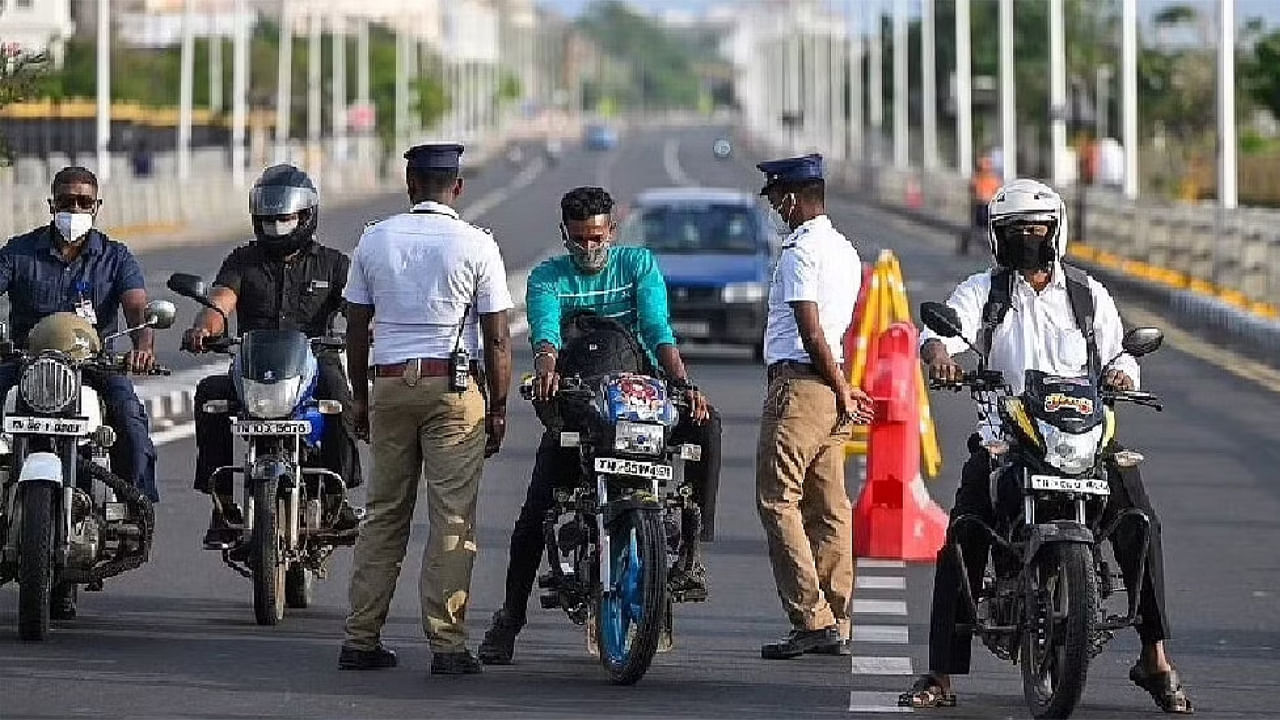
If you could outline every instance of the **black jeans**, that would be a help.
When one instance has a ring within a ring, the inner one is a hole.
[[[207,414],[203,408],[207,400],[236,400],[233,381],[227,373],[206,377],[197,386],[195,397],[195,418],[197,442],[195,489],[206,494],[210,492],[210,478],[216,468],[233,464],[233,439],[227,414]],[[355,442],[352,420],[349,411],[327,421],[321,441],[321,459],[324,468],[341,475],[348,488],[356,487],[362,482],[359,457]],[[338,356],[330,353],[322,353],[318,356],[316,398],[339,400],[347,411],[351,405],[351,396],[346,376]],[[221,496],[230,496],[233,490],[233,475],[222,472],[217,478],[215,491]]]
[[[1142,509],[1151,519],[1151,532],[1143,578],[1135,578],[1142,539],[1140,523],[1132,520],[1121,523],[1112,538],[1112,545],[1129,589],[1140,586],[1137,631],[1144,643],[1168,639],[1170,631],[1165,601],[1160,523],[1146,493],[1138,468],[1111,466],[1108,473],[1111,495],[1101,527],[1106,527],[1119,511],[1129,508]],[[930,630],[930,671],[944,674],[968,674],[973,633],[957,630],[957,622],[973,623],[961,594],[961,572],[955,553],[945,546],[938,552],[933,591]],[[974,435],[969,442],[970,457],[964,466],[951,519],[967,514],[977,515],[994,528],[996,519],[989,492],[990,459]],[[969,584],[977,595],[987,563],[990,541],[980,529],[963,526],[947,534],[960,545]]]
[[[575,448],[561,448],[558,433],[549,431],[544,433],[537,451],[530,485],[511,537],[509,563],[507,571],[504,609],[517,620],[524,621],[528,603],[546,547],[543,532],[543,525],[547,512],[554,506],[554,488],[573,484],[576,478],[579,451]],[[693,498],[701,510],[702,529],[700,540],[711,541],[714,533],[715,504],[721,465],[721,419],[717,410],[711,409],[711,418],[701,426],[685,419],[672,434],[673,441],[699,444],[703,447],[702,461],[688,464],[687,470],[694,492]]]

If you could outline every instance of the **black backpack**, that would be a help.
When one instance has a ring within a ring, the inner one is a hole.
[[[646,374],[653,374],[653,368],[647,354],[637,338],[625,325],[614,319],[585,312],[581,312],[571,316],[562,323],[561,334],[561,349],[558,355],[557,372],[563,377],[579,376],[585,379],[612,373],[628,372]]]
[[[1086,342],[1089,359],[1090,377],[1097,377],[1101,371],[1101,362],[1097,347],[1094,327],[1095,307],[1087,273],[1076,267],[1061,262],[1065,277],[1068,297],[1076,323]],[[979,331],[977,347],[984,353],[990,352],[994,332],[1002,323],[1012,304],[1012,291],[1015,278],[1014,271],[1002,267],[993,273],[990,291],[982,312],[982,325]]]

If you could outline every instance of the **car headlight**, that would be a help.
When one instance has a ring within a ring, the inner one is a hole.
[[[1044,441],[1046,462],[1064,473],[1075,475],[1087,471],[1094,466],[1104,427],[1100,425],[1082,434],[1067,433],[1056,427],[1047,423],[1039,422],[1039,430]]]
[[[748,303],[762,301],[767,295],[767,287],[764,283],[754,282],[745,282],[743,283],[729,283],[722,289],[722,298],[725,303]]]
[[[241,379],[243,384],[244,403],[249,416],[269,419],[289,416],[297,404],[302,381],[301,376],[270,383],[262,383],[245,378]]]
[[[614,450],[621,452],[642,455],[658,456],[665,451],[665,428],[658,424],[637,423],[628,421],[619,421],[615,427],[614,440]]]
[[[75,400],[80,389],[80,383],[76,371],[67,363],[57,358],[46,356],[38,358],[26,366],[20,378],[20,392],[24,401],[33,411],[43,413],[53,413],[61,410]]]

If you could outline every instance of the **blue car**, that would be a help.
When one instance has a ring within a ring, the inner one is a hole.
[[[762,358],[770,276],[781,238],[767,211],[755,196],[736,190],[683,188],[646,191],[637,197],[623,235],[624,242],[646,246],[654,252],[667,282],[672,326],[681,343],[710,343],[750,347],[756,358]]]
[[[606,151],[614,149],[619,143],[618,132],[610,126],[602,124],[587,125],[585,132],[585,144],[588,150],[597,151]]]

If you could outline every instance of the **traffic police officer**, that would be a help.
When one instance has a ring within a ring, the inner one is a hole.
[[[342,294],[351,261],[341,251],[321,244],[316,238],[320,206],[317,188],[305,172],[288,164],[267,168],[251,189],[249,201],[255,240],[232,251],[223,262],[208,299],[227,315],[238,311],[238,331],[298,329],[311,338],[327,335],[329,321],[344,309]],[[199,383],[194,397],[197,446],[195,489],[219,496],[204,540],[206,547],[219,547],[234,540],[235,531],[227,522],[240,522],[240,512],[232,500],[232,475],[223,473],[211,484],[214,470],[232,463],[233,441],[226,415],[204,412],[206,401],[235,399],[235,389],[231,377],[225,372],[207,377]],[[317,398],[339,400],[345,409],[340,422],[327,423],[321,443],[321,455],[325,468],[340,475],[348,488],[361,484],[360,465],[352,428],[350,391],[339,353],[329,349],[317,352]],[[205,308],[183,338],[183,348],[196,353],[203,352],[205,339],[226,332],[222,314]],[[357,523],[353,510],[343,502],[340,488],[330,488],[326,494],[339,500],[325,512],[336,512],[335,530],[354,529]],[[234,517],[222,517],[219,506]]]
[[[475,509],[484,459],[498,451],[503,438],[512,359],[507,314],[512,305],[501,254],[491,235],[462,221],[453,206],[463,189],[458,168],[462,145],[420,145],[405,153],[411,211],[368,226],[356,248],[345,293],[349,316],[348,350],[358,433],[367,433],[372,443],[373,469],[367,496],[367,513],[356,544],[350,594],[352,604],[338,666],[347,670],[394,667],[397,655],[379,641],[405,553],[419,484],[425,473],[430,529],[422,563],[420,586],[423,626],[433,652],[432,674],[480,673],[481,665],[466,647],[465,617],[475,556]],[[369,395],[369,324],[374,336],[372,399]],[[476,360],[480,347],[478,325],[484,336],[484,371]]]
[[[821,155],[810,155],[758,164],[768,180],[761,192],[793,231],[786,240],[771,283],[765,345],[769,385],[763,411],[757,454],[757,506],[766,534],[777,589],[793,630],[784,640],[762,646],[762,658],[787,659],[810,653],[849,655],[850,609],[854,580],[852,548],[852,506],[845,487],[844,448],[854,422],[870,421],[870,400],[860,389],[852,388],[842,370],[843,342],[859,292],[860,260],[851,242],[835,229],[825,212],[825,188]]]

